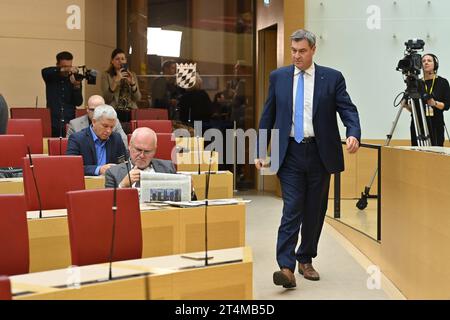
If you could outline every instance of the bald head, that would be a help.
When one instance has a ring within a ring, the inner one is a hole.
[[[90,120],[92,121],[93,116],[95,108],[101,105],[105,105],[105,101],[103,97],[99,95],[94,95],[90,97],[87,104],[87,113]]]
[[[129,148],[132,164],[142,170],[148,167],[156,152],[157,146],[157,136],[155,132],[151,129],[146,127],[142,127],[135,130],[132,135],[130,141]]]

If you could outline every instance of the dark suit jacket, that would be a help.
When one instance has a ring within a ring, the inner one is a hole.
[[[315,75],[313,105],[313,124],[317,146],[322,162],[329,173],[336,173],[344,170],[344,164],[341,140],[338,128],[336,113],[338,113],[346,128],[346,137],[352,136],[360,140],[361,132],[358,113],[347,92],[344,78],[339,71],[326,67],[315,65]],[[293,94],[294,64],[274,70],[271,74],[268,95],[260,122],[259,129],[279,129],[278,161],[275,160],[277,155],[273,154],[275,140],[272,143],[272,169],[277,171],[282,164],[286,154],[291,130],[293,113]],[[265,156],[260,154],[260,158]],[[268,136],[270,140],[270,131]]]
[[[80,155],[83,157],[84,169],[84,174],[88,176],[94,176],[97,165],[97,157],[93,137],[88,126],[87,128],[73,134],[69,137],[66,155]],[[106,159],[107,163],[119,163],[119,161],[124,161],[128,155],[120,135],[117,133],[113,132],[106,143]]]

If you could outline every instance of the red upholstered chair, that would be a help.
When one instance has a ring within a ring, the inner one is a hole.
[[[38,119],[10,119],[8,122],[7,134],[21,134],[25,136],[26,145],[30,145],[31,153],[38,154],[43,154],[43,141],[42,124],[42,120]]]
[[[0,276],[0,300],[12,300],[12,295],[10,281],[8,277],[4,276]]]
[[[170,133],[157,133],[157,151],[155,155],[155,158],[167,160],[171,160],[175,160],[176,146],[176,141],[172,139],[172,134]],[[172,159],[172,155],[175,157]]]
[[[29,241],[27,220],[26,213],[26,204],[24,195],[18,194],[16,195],[0,195],[0,274],[9,276],[28,273],[29,271]]]
[[[169,120],[138,120],[134,121],[131,121],[132,130],[133,132],[136,128],[143,127],[147,127],[152,129],[157,133],[172,133],[172,122]]]
[[[168,110],[166,109],[152,108],[146,108],[144,109],[133,109],[132,112],[131,116],[131,120],[168,120]]]
[[[109,261],[112,240],[113,218],[112,210],[114,193],[114,189],[105,189],[101,190],[91,190],[68,192],[66,196],[68,212],[68,219],[72,264],[79,266],[91,264],[104,263]],[[115,236],[113,261],[142,258],[142,234],[139,202],[137,189],[116,189],[116,203],[117,209],[116,213]]]
[[[85,109],[76,109],[76,118],[83,116],[87,114],[87,110]]]
[[[48,141],[48,153],[50,156],[61,155],[65,155],[67,150],[68,138],[62,138],[61,140],[58,138],[50,138],[46,141]]]
[[[51,118],[50,109],[46,108],[42,108],[20,107],[14,107],[10,109],[11,115],[11,119],[41,119],[42,121],[43,137],[51,137]]]
[[[24,135],[0,135],[0,167],[14,167],[18,168],[23,166],[23,162],[22,158],[26,156],[27,150]]]
[[[41,199],[43,210],[61,209],[66,207],[65,197],[65,193],[69,191],[84,190],[85,187],[83,161],[81,156],[36,156],[32,158],[37,183]],[[35,185],[30,167],[30,163],[28,158],[23,158],[23,174],[24,188],[27,205],[27,210],[39,210],[39,204]]]

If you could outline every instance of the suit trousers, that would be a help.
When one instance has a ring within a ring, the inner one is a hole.
[[[277,261],[280,268],[289,268],[294,273],[296,262],[304,263],[311,263],[313,258],[317,257],[317,248],[327,208],[330,177],[321,160],[316,143],[297,143],[294,139],[290,138],[286,156],[277,174],[280,181],[283,201],[283,211],[277,239]],[[300,229],[301,227],[301,242],[297,252],[296,250]]]

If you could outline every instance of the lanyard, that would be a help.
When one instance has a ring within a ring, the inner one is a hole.
[[[428,87],[425,80],[424,81],[425,85],[425,89],[427,93],[431,95],[433,91],[436,77],[436,74],[435,76],[434,74],[432,83],[429,93],[428,91]]]

